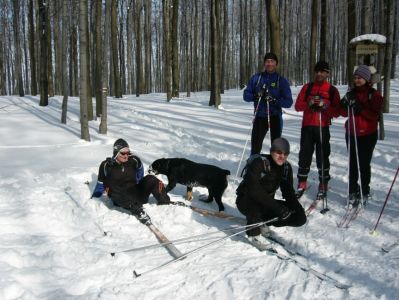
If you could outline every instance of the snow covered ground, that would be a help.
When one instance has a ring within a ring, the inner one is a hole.
[[[60,124],[62,97],[51,98],[48,107],[38,107],[39,97],[0,97],[0,299],[261,299],[399,299],[399,247],[384,255],[380,248],[399,239],[399,181],[395,184],[376,235],[370,234],[379,214],[399,163],[399,81],[395,79],[392,83],[391,113],[384,115],[386,137],[384,141],[378,141],[372,162],[372,184],[374,199],[348,229],[336,228],[345,211],[347,184],[347,156],[344,138],[343,118],[335,119],[331,128],[331,176],[329,198],[330,211],[324,216],[316,210],[302,228],[272,228],[275,235],[287,243],[290,248],[307,256],[297,258],[305,264],[352,286],[345,291],[328,282],[324,282],[290,262],[279,260],[276,256],[260,252],[246,242],[242,235],[204,249],[181,261],[138,278],[133,278],[133,270],[142,273],[166,262],[172,258],[165,248],[159,247],[140,251],[116,254],[114,258],[108,253],[157,243],[156,237],[133,217],[116,209],[107,200],[89,199],[95,183],[99,163],[112,153],[112,144],[119,137],[126,139],[135,153],[142,158],[146,169],[153,160],[163,157],[183,157],[199,162],[213,164],[232,171],[223,199],[227,213],[240,216],[235,206],[236,171],[251,125],[253,105],[242,102],[242,91],[229,90],[222,97],[222,107],[218,110],[208,106],[209,93],[193,93],[191,98],[180,98],[166,104],[164,94],[152,94],[139,97],[127,96],[122,99],[109,98],[109,130],[106,136],[98,134],[99,121],[90,122],[91,143],[80,140],[79,103],[77,98],[69,98],[68,125]],[[171,240],[224,229],[237,223],[213,217],[205,217],[184,207],[155,205],[155,200],[144,206],[154,223]],[[292,151],[289,157],[296,176],[302,115],[292,108],[285,110],[283,135],[291,142]],[[316,195],[317,173],[314,161],[309,179],[312,185],[301,201],[306,208]],[[209,237],[198,241],[175,245],[184,253],[211,241]],[[218,205],[199,202],[197,198],[207,190],[196,188],[193,204],[216,211]],[[186,188],[178,185],[170,194],[172,200],[181,202]],[[270,144],[268,135],[264,143],[264,150],[268,151]],[[294,100],[300,88],[293,87]],[[249,156],[248,146],[243,160]],[[215,237],[223,237],[225,233],[221,232]]]

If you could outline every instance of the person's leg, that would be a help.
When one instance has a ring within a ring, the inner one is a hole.
[[[286,226],[297,227],[304,225],[306,222],[307,218],[304,210],[300,203],[297,201],[294,203],[287,204],[287,201],[275,200],[281,207],[285,207],[289,209],[291,211],[291,215],[286,219],[284,220],[280,220],[272,223],[273,226],[278,227]]]
[[[268,125],[267,118],[262,118],[256,117],[254,121],[251,136],[251,155],[254,154],[258,154],[261,152],[263,141],[265,137],[268,130]]]
[[[375,134],[359,137],[358,136],[359,156],[359,161],[361,177],[362,191],[363,195],[366,196],[370,194],[371,167],[371,162],[372,156],[375,146],[377,142],[378,136],[377,132],[373,133]]]
[[[170,203],[170,199],[168,195],[164,186],[163,182],[153,175],[146,175],[140,182],[138,185],[139,195],[140,199],[142,203],[147,203],[149,195],[152,194],[155,198],[157,201],[159,205],[165,204],[169,204]]]
[[[298,169],[297,177],[298,179],[298,185],[302,182],[306,183],[311,163],[314,150],[314,140],[313,136],[312,127],[302,127],[301,131],[299,156]]]
[[[329,172],[330,168],[330,163],[329,158],[331,150],[330,145],[330,136],[329,127],[321,127],[321,138],[320,135],[320,129],[316,144],[316,161],[318,170],[319,178],[319,192],[327,192],[328,182],[330,180],[330,176]]]
[[[270,119],[270,131],[271,139],[272,141],[277,138],[281,137],[282,129],[282,119],[281,115],[277,114],[279,115],[272,115]]]
[[[349,160],[349,194],[355,194],[359,192],[359,187],[357,183],[358,179],[357,158],[354,139],[356,138],[352,135],[346,134],[345,138],[346,138],[347,147],[350,147]]]

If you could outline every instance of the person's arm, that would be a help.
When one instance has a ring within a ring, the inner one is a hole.
[[[260,75],[253,75],[250,79],[245,89],[244,90],[243,97],[244,101],[249,102],[253,102],[257,100],[255,96],[256,90],[255,91],[257,80],[258,80]]]
[[[306,111],[304,110],[308,109],[308,105],[306,97],[306,91],[308,87],[308,84],[305,84],[302,88],[300,92],[297,97],[295,104],[295,110],[299,112],[302,111]]]
[[[136,161],[136,170],[137,168],[136,175],[136,182],[137,184],[141,181],[144,176],[144,168],[142,163],[139,157],[135,156],[131,157]]]
[[[280,77],[280,96],[277,100],[278,105],[283,108],[289,108],[292,106],[293,102],[292,93],[290,88],[289,83],[287,79],[283,77]]]
[[[106,161],[103,161],[100,165],[98,175],[98,179],[94,190],[91,197],[92,199],[93,197],[97,198],[101,197],[105,192],[106,190],[105,185],[106,177],[105,173]]]
[[[335,118],[339,117],[341,112],[340,101],[340,96],[339,91],[335,88],[337,87],[332,86],[333,90],[334,90],[332,99],[329,99],[330,104],[327,108],[325,112],[327,116],[331,119],[331,118]]]
[[[381,113],[383,103],[383,99],[380,92],[379,91],[375,91],[373,95],[371,101],[367,100],[366,104],[361,109],[359,113],[360,115],[366,119],[374,121],[378,120],[380,116],[380,111]]]

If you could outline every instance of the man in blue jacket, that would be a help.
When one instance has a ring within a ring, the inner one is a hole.
[[[264,58],[264,67],[265,71],[260,73],[254,74],[250,79],[244,91],[243,99],[247,102],[254,102],[255,117],[254,119],[251,138],[251,154],[258,154],[261,152],[263,141],[270,127],[271,142],[276,138],[281,137],[283,124],[282,115],[282,108],[287,108],[291,107],[293,103],[292,94],[288,80],[276,72],[278,61],[277,56],[273,53],[267,53]]]

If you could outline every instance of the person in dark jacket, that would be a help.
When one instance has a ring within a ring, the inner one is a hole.
[[[288,80],[276,72],[278,61],[277,56],[273,53],[267,53],[264,58],[264,72],[254,74],[250,79],[244,91],[243,97],[246,102],[254,102],[254,113],[255,115],[253,123],[251,139],[251,154],[258,154],[261,152],[263,140],[270,129],[271,141],[281,136],[283,127],[282,108],[288,108],[292,106],[293,102],[292,95]],[[270,114],[270,120],[268,119]]]
[[[327,81],[330,70],[329,63],[320,60],[315,66],[315,75],[314,82],[308,83],[303,86],[299,94],[295,103],[295,110],[299,112],[303,112],[303,116],[301,132],[299,157],[297,179],[298,177],[297,197],[299,198],[307,188],[307,179],[311,163],[314,150],[316,147],[316,160],[319,178],[319,182],[318,197],[326,197],[330,178],[329,170],[330,166],[329,156],[330,154],[330,134],[329,127],[331,124],[331,119],[339,116],[340,104],[340,96],[338,90]]]
[[[306,216],[303,208],[296,198],[295,191],[293,185],[293,174],[291,165],[286,161],[290,151],[290,146],[287,140],[281,137],[274,140],[270,149],[270,155],[258,154],[252,155],[248,160],[245,170],[245,174],[242,181],[236,191],[237,196],[236,200],[236,204],[239,211],[246,216],[248,225],[266,221],[278,217],[278,220],[270,224],[277,227],[284,226],[292,226],[296,227],[301,226],[306,223]],[[257,247],[261,249],[267,248],[268,241],[264,238],[271,234],[269,227],[264,225],[247,230],[248,240]],[[282,196],[285,200],[275,200],[275,194],[278,188],[281,190]]]
[[[113,148],[113,154],[112,158],[108,158],[100,164],[98,175],[98,180],[94,191],[92,197],[100,197],[104,194],[108,195],[116,206],[122,207],[138,217],[141,222],[146,223],[149,219],[142,207],[143,204],[148,202],[149,195],[153,194],[159,204],[170,204],[170,199],[166,192],[164,185],[158,178],[153,175],[148,175],[144,176],[144,170],[143,165],[139,157],[132,155],[127,142],[123,139],[119,139],[115,141]]]
[[[365,65],[359,65],[355,71],[353,76],[354,86],[344,97],[341,101],[341,115],[348,118],[345,124],[346,132],[345,136],[347,147],[350,148],[349,159],[349,200],[352,205],[357,205],[362,195],[366,202],[370,196],[371,164],[372,155],[378,139],[378,122],[382,108],[383,100],[381,93],[373,88],[370,83],[371,77],[371,73],[369,67]],[[358,183],[359,178],[358,173],[355,138],[357,142],[358,155],[360,170],[360,187]]]

